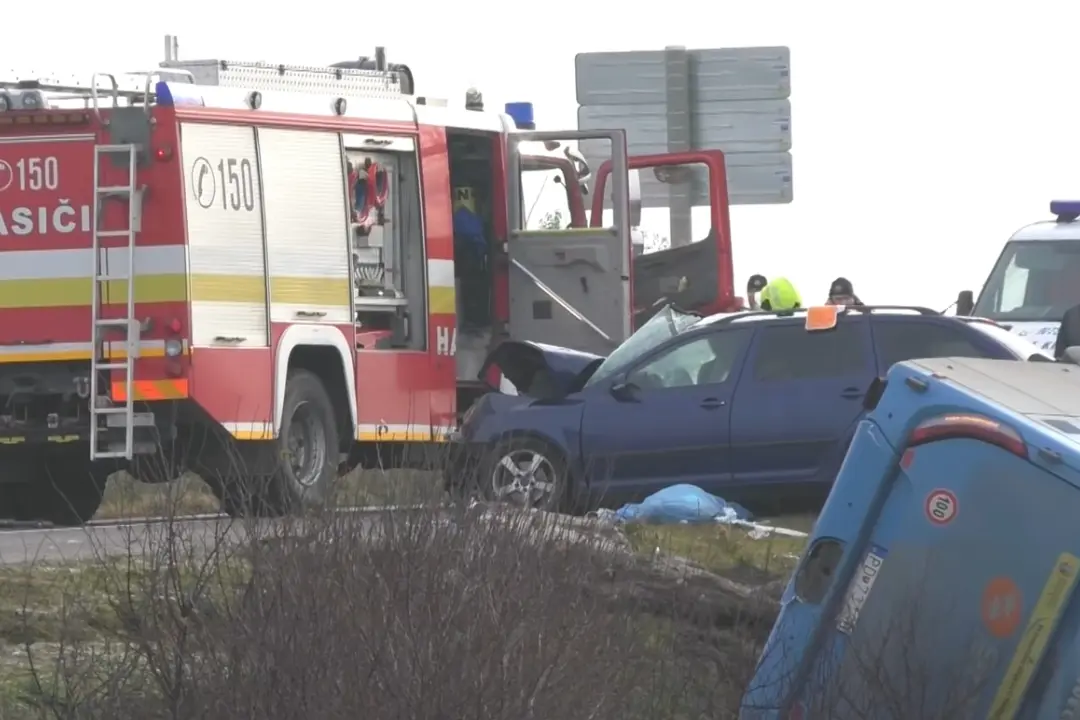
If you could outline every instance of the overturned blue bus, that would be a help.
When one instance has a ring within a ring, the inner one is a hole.
[[[1074,364],[947,358],[900,362],[867,395],[872,412],[860,423],[831,493],[783,596],[782,608],[741,706],[742,719],[801,718],[844,719],[1080,718],[1080,600],[1075,593],[1080,572],[1080,367]]]

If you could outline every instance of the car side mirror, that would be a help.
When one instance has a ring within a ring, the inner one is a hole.
[[[632,227],[640,227],[641,221],[642,200],[640,174],[639,170],[635,169],[631,169],[628,174],[629,206],[630,217],[629,218],[629,225]]]
[[[867,411],[873,411],[877,406],[887,386],[887,382],[885,378],[881,377],[877,377],[871,383],[863,399],[863,408]]]
[[[956,303],[956,314],[959,316],[970,316],[973,311],[974,305],[974,298],[972,290],[963,290],[958,295]]]
[[[1080,365],[1080,346],[1069,346],[1064,351],[1062,360],[1075,365]]]
[[[637,392],[639,388],[633,383],[628,381],[623,377],[613,382],[609,389],[612,396],[619,402],[633,402],[637,400]]]

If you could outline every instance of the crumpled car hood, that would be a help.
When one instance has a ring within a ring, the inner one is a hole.
[[[566,348],[527,341],[508,340],[503,342],[488,355],[479,373],[479,377],[482,381],[491,367],[497,367],[504,377],[513,384],[519,393],[541,400],[557,399],[580,390],[603,361],[603,357]]]

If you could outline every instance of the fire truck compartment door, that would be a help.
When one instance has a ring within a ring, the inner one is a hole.
[[[508,233],[510,332],[512,338],[566,347],[605,356],[631,334],[630,266],[632,250],[629,181],[625,133],[621,130],[607,131],[529,132],[512,134],[508,139]],[[613,224],[607,227],[575,228],[548,230],[526,230],[521,203],[521,178],[520,143],[554,141],[566,145],[584,140],[605,141],[611,149]]]

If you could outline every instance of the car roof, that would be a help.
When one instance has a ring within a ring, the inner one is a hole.
[[[1010,237],[1008,241],[1043,241],[1080,240],[1080,222],[1067,222],[1043,221],[1028,225],[1018,230]]]
[[[691,330],[714,326],[720,323],[741,324],[745,322],[764,322],[797,319],[805,319],[808,310],[804,308],[792,311],[775,311],[749,310],[730,313],[719,313],[705,317],[687,329]],[[917,306],[883,305],[865,305],[863,306],[847,306],[842,309],[840,317],[874,315],[905,317],[934,317],[955,319],[928,308]]]

